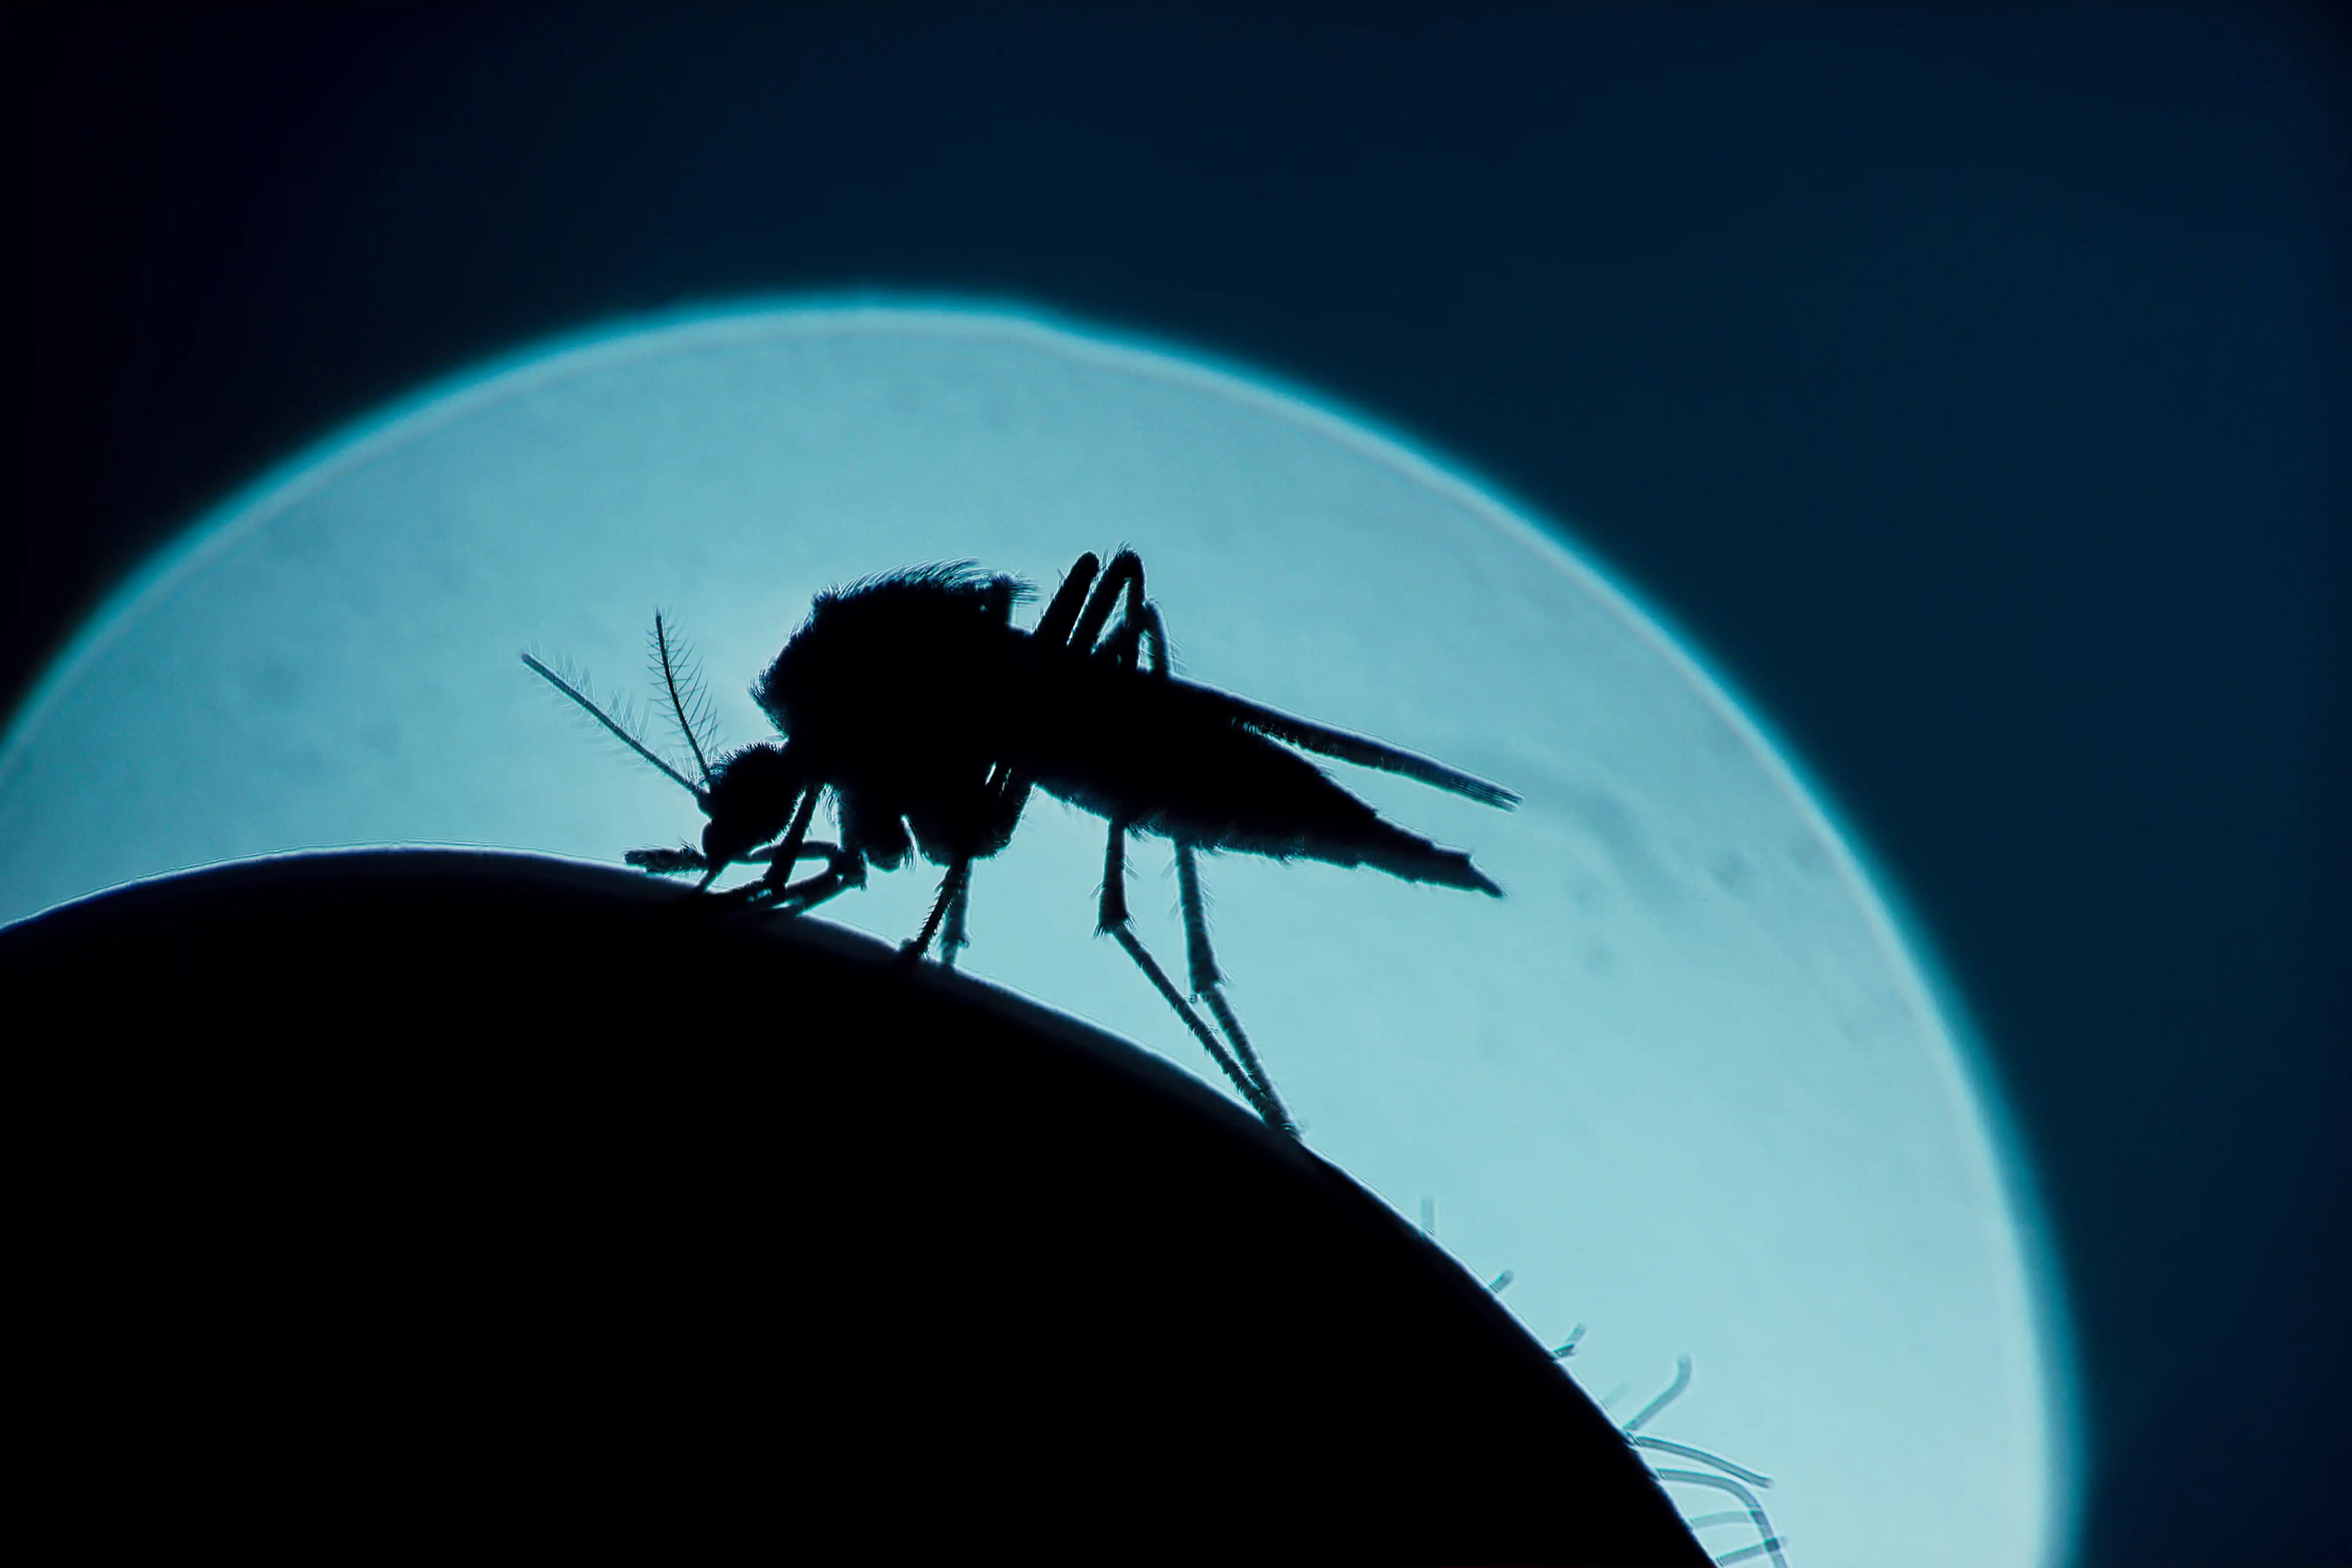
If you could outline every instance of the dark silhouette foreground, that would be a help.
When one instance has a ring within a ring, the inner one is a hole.
[[[22,1145],[10,1265],[10,1423],[19,1448],[4,1537],[11,1559],[222,1561],[1293,1560],[1704,1563],[1706,1560],[1613,1427],[1471,1278],[1347,1178],[1166,1063],[1084,1025],[818,922],[725,913],[667,884],[561,862],[491,854],[378,852],[251,863],[125,889],[0,932],[0,972],[21,1024],[40,1005],[60,1022],[14,1035],[11,1102]]]

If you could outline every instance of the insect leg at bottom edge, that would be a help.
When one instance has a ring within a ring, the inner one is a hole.
[[[1126,822],[1114,820],[1109,825],[1097,931],[1113,936],[1266,1124],[1296,1139],[1299,1133],[1221,990],[1222,979],[1210,947],[1193,845],[1179,839],[1175,846],[1192,995],[1207,1003],[1225,1033],[1221,1041],[1181,995],[1133,932],[1124,894]],[[1148,646],[1148,674],[1164,681],[1170,674],[1164,624],[1157,609],[1145,596],[1141,563],[1132,551],[1120,551],[1077,618],[1074,637],[1087,654],[1133,669]],[[1092,556],[1083,556],[1040,628],[1045,629],[1072,595],[1071,584],[1091,576]],[[1127,601],[1118,626],[1098,645],[1087,646],[1122,593]]]

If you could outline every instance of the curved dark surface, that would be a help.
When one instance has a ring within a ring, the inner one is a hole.
[[[1084,1025],[825,925],[733,915],[646,878],[510,855],[387,851],[247,863],[123,889],[0,932],[0,976],[21,1019],[47,998],[58,1024],[17,1037],[9,1066],[25,1147],[10,1281],[12,1425],[23,1444],[5,1532],[14,1560],[1295,1560],[1706,1563],[1706,1560],[1615,1429],[1471,1278],[1352,1182],[1167,1064]]]

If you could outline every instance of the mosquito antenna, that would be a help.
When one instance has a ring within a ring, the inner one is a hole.
[[[550,684],[651,765],[700,800],[704,793],[670,764],[650,750],[630,729],[603,710],[583,690],[584,683],[574,685],[527,652],[520,655],[526,665]]]
[[[673,716],[697,763],[707,789],[713,782],[705,751],[696,733],[695,718],[698,716],[708,726],[715,716],[698,668],[681,641],[675,651],[661,612],[655,612],[654,642],[658,672],[670,702]]]

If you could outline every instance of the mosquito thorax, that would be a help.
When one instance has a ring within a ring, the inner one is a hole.
[[[988,573],[967,562],[928,566],[876,577],[817,596],[807,617],[753,688],[753,698],[784,734],[801,736],[862,733],[892,715],[907,692],[922,690],[1009,627],[1013,606],[1029,591],[1013,577]]]

